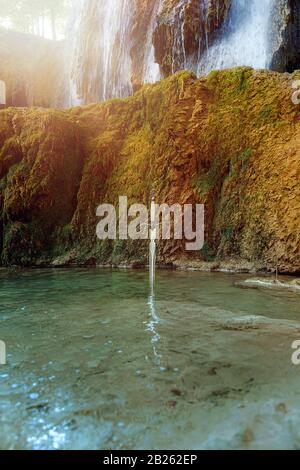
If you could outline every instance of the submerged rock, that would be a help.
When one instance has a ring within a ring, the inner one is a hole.
[[[288,289],[300,292],[300,280],[296,279],[291,281],[286,281],[274,279],[264,278],[254,278],[236,283],[237,286],[247,288],[258,288],[277,289],[281,290],[284,289]]]

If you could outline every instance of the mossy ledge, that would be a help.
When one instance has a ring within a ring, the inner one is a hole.
[[[102,202],[115,203],[120,195],[127,195],[130,203],[137,202],[148,203],[150,190],[155,187],[159,203],[206,203],[206,243],[202,253],[186,254],[183,244],[177,242],[159,243],[159,263],[195,266],[209,260],[214,266],[231,259],[255,266],[261,270],[278,270],[283,273],[300,273],[299,221],[300,217],[300,107],[293,104],[291,82],[300,76],[241,68],[212,72],[207,78],[198,79],[190,73],[182,72],[153,85],[145,86],[132,97],[68,110],[9,108],[0,112],[0,252],[3,266],[80,265],[84,264],[127,265],[147,263],[147,243],[125,242],[100,242],[96,237],[96,208]]]

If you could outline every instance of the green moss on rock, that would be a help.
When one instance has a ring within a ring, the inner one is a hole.
[[[257,262],[268,270],[277,267],[283,272],[299,272],[299,203],[300,197],[299,176],[300,134],[299,109],[291,100],[293,75],[239,68],[213,72],[206,78],[197,79],[193,74],[182,72],[156,84],[143,87],[133,97],[64,111],[32,109],[8,109],[0,113],[0,181],[2,260],[3,264],[88,263],[113,264],[144,263],[147,259],[147,242],[100,242],[96,237],[96,207],[102,203],[116,203],[120,195],[127,195],[130,203],[148,203],[151,189],[155,188],[159,203],[206,203],[206,243],[203,252],[190,254],[185,252],[183,243],[170,241],[159,244],[159,262],[175,262],[184,258],[217,260],[234,257]]]

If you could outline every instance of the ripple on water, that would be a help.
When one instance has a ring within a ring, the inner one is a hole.
[[[297,394],[300,384],[300,376],[291,364],[291,343],[299,338],[298,294],[255,290],[250,292],[233,285],[242,277],[213,274],[164,272],[157,274],[157,294],[149,303],[148,274],[141,272],[103,272],[95,270],[46,270],[0,275],[0,291],[10,293],[5,298],[5,321],[1,321],[1,336],[6,342],[9,353],[8,365],[0,373],[1,388],[0,447],[37,449],[160,448],[262,448],[266,445],[272,448],[300,446],[300,407]]]

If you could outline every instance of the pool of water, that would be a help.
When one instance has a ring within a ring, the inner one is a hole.
[[[147,271],[116,271],[92,269],[57,270],[0,271],[0,339],[6,341],[8,365],[0,367],[0,449],[221,449],[300,448],[300,368],[291,364],[292,342],[300,339],[299,293],[240,288],[234,284],[246,276],[184,272],[162,271],[157,274],[156,296],[149,294]]]

